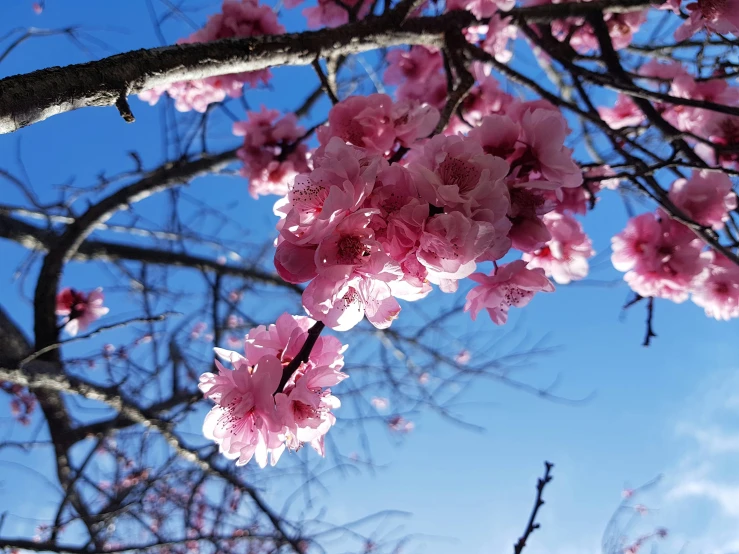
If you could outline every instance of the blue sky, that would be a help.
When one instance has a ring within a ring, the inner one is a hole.
[[[617,194],[606,191],[602,202],[584,223],[597,251],[588,280],[537,297],[525,310],[513,314],[505,331],[483,318],[475,322],[459,318],[455,332],[514,341],[544,339],[554,351],[536,358],[520,377],[543,385],[559,377],[559,394],[573,398],[593,397],[576,407],[546,401],[482,380],[464,396],[465,404],[457,410],[465,420],[484,426],[485,432],[473,432],[427,413],[415,417],[416,429],[401,439],[372,424],[368,431],[379,470],[345,478],[330,474],[326,478],[331,517],[337,522],[357,519],[375,511],[391,509],[409,513],[386,525],[386,530],[401,522],[404,531],[420,536],[411,551],[438,554],[452,552],[482,553],[508,551],[525,526],[544,459],[555,463],[554,481],[547,489],[540,519],[542,526],[529,543],[528,553],[576,554],[599,551],[601,534],[625,486],[637,486],[663,473],[663,480],[641,501],[653,509],[639,525],[668,527],[671,538],[662,551],[739,552],[739,381],[737,373],[739,323],[709,321],[695,305],[656,302],[655,329],[659,336],[649,348],[642,347],[645,313],[642,305],[621,313],[629,292],[609,262],[609,238],[625,226],[626,212]],[[132,99],[136,123],[126,126],[113,108],[94,108],[57,116],[15,134],[0,136],[1,165],[18,171],[14,153],[21,151],[29,177],[42,199],[54,198],[54,187],[74,176],[76,185],[90,186],[102,168],[114,172],[131,166],[125,151],[137,149],[148,167],[164,159],[160,137],[160,110]],[[144,1],[115,2],[48,0],[44,14],[35,16],[28,0],[5,0],[0,7],[1,35],[13,27],[57,28],[77,24],[110,45],[111,53],[158,45]],[[251,200],[242,181],[233,177],[206,177],[189,186],[186,193],[207,202],[247,228],[256,241],[275,232],[270,199]],[[90,59],[62,36],[29,40],[0,64],[0,76]],[[272,91],[247,92],[248,104],[285,109],[296,106],[317,82],[308,68],[276,70]],[[18,291],[32,291],[12,278],[25,253],[17,246],[1,242],[4,263],[0,272],[0,302],[29,330],[30,306]],[[18,529],[28,529],[28,519],[43,514],[44,502],[26,500],[16,504],[18,492],[10,482],[0,483],[0,505],[15,512]],[[114,282],[100,267],[76,264],[67,269],[62,283],[84,289]],[[209,146],[215,151],[236,145],[224,117],[216,126]],[[125,319],[127,291],[107,287],[112,315]],[[0,434],[16,434],[5,406],[0,406]],[[174,22],[165,29],[169,41],[190,32],[184,23]],[[2,183],[3,203],[23,203],[16,191]],[[0,452],[0,475],[18,466],[13,457]],[[144,204],[142,211],[153,219],[163,215],[157,200]],[[432,307],[450,301],[437,292],[425,301]],[[286,20],[290,30],[300,27],[299,14]],[[29,472],[24,487],[42,487]],[[95,57],[108,54],[97,45],[89,44]],[[314,111],[314,121],[326,112],[323,103]],[[269,493],[276,498],[285,492],[278,487]],[[185,214],[197,212],[183,203]],[[257,318],[262,308],[250,305]],[[201,22],[204,11],[192,15]],[[341,435],[341,411],[336,434]]]

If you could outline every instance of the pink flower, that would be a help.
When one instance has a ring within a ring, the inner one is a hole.
[[[631,288],[641,296],[666,298],[678,303],[687,299],[689,289],[695,277],[699,275],[706,265],[706,259],[701,254],[703,243],[685,226],[666,217],[662,214],[646,213],[629,220],[626,229],[612,238],[612,261],[616,269],[626,272],[624,278]]]
[[[353,275],[360,274],[385,281],[396,280],[402,273],[399,264],[387,255],[383,250],[379,242],[375,240],[373,230],[369,227],[370,219],[373,214],[369,210],[357,212],[349,216],[341,222],[333,233],[322,241],[315,253],[315,261],[319,275],[338,281],[346,279]]]
[[[65,331],[71,336],[76,336],[78,332],[86,330],[91,323],[109,312],[109,308],[103,306],[104,297],[102,293],[102,288],[98,288],[87,294],[83,292],[70,288],[64,288],[58,294],[56,300],[56,315],[65,316],[63,320]]]
[[[675,32],[674,38],[678,41],[686,40],[698,32],[705,29],[706,33],[733,34],[739,37],[739,0],[697,0],[696,2],[692,2],[686,6],[690,13],[689,19],[682,24]]]
[[[380,411],[384,411],[388,409],[390,404],[389,399],[382,397],[373,397],[370,402],[374,408]]]
[[[383,76],[385,83],[392,85],[400,85],[407,81],[423,83],[433,74],[441,70],[443,66],[442,57],[438,50],[421,46],[412,46],[410,50],[397,49],[389,51],[386,57],[388,65]],[[402,98],[399,94],[398,98]]]
[[[317,275],[317,270],[315,262],[315,258],[316,246],[298,246],[283,239],[277,246],[274,257],[275,268],[282,279],[289,283],[297,284],[309,281]]]
[[[43,7],[39,2],[35,2],[32,4],[32,8],[35,14],[38,15],[42,13],[43,11]]]
[[[301,12],[306,17],[309,28],[334,27],[346,24],[349,20],[349,16],[346,9],[332,0],[318,0],[316,6],[306,8]],[[357,10],[357,4],[361,3],[357,15],[357,19],[362,19],[367,16],[371,7],[369,0],[345,0],[343,4],[352,9]]]
[[[598,111],[602,119],[613,129],[620,129],[639,125],[644,121],[644,116],[630,96],[619,94],[613,107],[599,107]]]
[[[447,97],[447,83],[443,73],[437,71],[429,76],[427,80],[409,80],[398,87],[396,95],[398,99],[414,100],[422,103],[426,103],[439,109],[443,108]]]
[[[474,125],[478,125],[485,116],[496,114],[501,115],[505,114],[516,101],[513,96],[501,90],[499,82],[489,74],[489,70],[479,64],[473,64],[472,71],[477,83],[471,90],[462,104],[465,120]]]
[[[395,135],[392,114],[393,103],[391,98],[384,94],[374,94],[367,96],[352,96],[336,104],[329,113],[328,125],[322,127],[318,130],[317,135],[321,145],[325,145],[333,137],[339,137],[343,140],[355,146],[366,148],[369,152],[382,155],[391,150],[395,140]]]
[[[656,265],[657,247],[662,235],[662,229],[654,213],[645,213],[630,219],[626,227],[623,231],[612,238],[612,263],[616,269],[623,272],[628,271],[641,264],[652,266]]]
[[[394,432],[402,434],[409,433],[415,428],[415,424],[411,421],[407,420],[401,416],[393,416],[387,420],[387,424],[389,429]]]
[[[207,416],[204,425],[204,435],[219,444],[220,450],[227,458],[238,459],[237,465],[244,465],[254,456],[261,467],[266,465],[269,453],[273,466],[286,448],[297,450],[306,442],[324,456],[323,437],[336,420],[330,410],[340,407],[339,399],[331,395],[330,387],[339,383],[348,376],[340,371],[343,366],[343,352],[348,348],[333,336],[319,336],[307,359],[301,363],[287,380],[282,390],[277,390],[285,370],[300,352],[308,337],[308,331],[316,322],[308,318],[283,314],[274,325],[260,326],[251,330],[245,340],[245,355],[219,348],[215,349],[216,354],[234,365],[234,370],[227,370],[216,360],[219,375],[207,373],[201,376],[199,387],[206,397],[215,401],[216,405]]]
[[[265,467],[270,451],[273,466],[284,449],[277,433],[280,429],[275,410],[274,396],[282,375],[282,364],[276,357],[267,355],[261,358],[255,366],[249,366],[245,359],[230,357],[235,369],[229,370],[216,361],[219,374],[206,373],[201,376],[199,386],[205,397],[216,403],[206,417],[203,426],[204,437],[218,443],[220,452],[229,459],[237,459],[236,465],[245,465],[255,456],[260,467]]]
[[[704,127],[700,130],[700,134],[708,138],[710,142],[719,147],[729,147],[724,150],[716,150],[710,146],[700,142],[696,147],[696,152],[712,164],[720,165],[727,168],[739,168],[739,152],[736,151],[739,144],[739,117],[735,116],[714,113],[712,117],[707,120]]]
[[[678,179],[672,184],[669,194],[670,200],[696,222],[702,225],[711,226],[715,229],[721,229],[729,218],[728,212],[737,208],[737,196],[732,190],[732,183],[727,174],[719,171],[699,170],[694,170],[690,179]]]
[[[500,216],[507,212],[509,200],[503,178],[507,175],[509,167],[505,160],[486,154],[477,140],[458,136],[449,136],[437,135],[423,145],[421,156],[408,166],[420,195],[422,199],[439,208],[458,209],[471,214],[480,209],[487,209]]]
[[[604,188],[606,189],[615,190],[620,186],[620,180],[615,177],[611,179],[600,179],[589,181],[585,185],[594,192]],[[607,165],[601,165],[597,166],[584,168],[585,177],[588,178],[609,177],[615,175],[615,172]]]
[[[521,132],[517,149],[510,160],[512,178],[517,179],[522,187],[556,190],[562,187],[576,187],[581,185],[583,181],[581,170],[572,158],[572,150],[563,145],[569,129],[565,120],[559,110],[534,107],[523,112],[520,118]]]
[[[512,247],[525,252],[532,252],[540,248],[551,239],[551,235],[543,219],[544,215],[552,211],[555,206],[555,201],[547,197],[544,192],[533,189],[512,187],[510,191],[511,205],[508,214],[512,226],[508,236],[511,240]]]
[[[430,105],[422,103],[416,100],[404,99],[393,105],[391,113],[395,134],[397,139],[401,146],[410,147],[416,140],[427,138],[435,128],[440,118],[440,113],[436,108]]]
[[[476,268],[476,259],[491,247],[496,238],[494,226],[486,222],[475,222],[459,212],[452,212],[448,214],[438,214],[429,219],[419,242],[417,254],[418,260],[428,269],[428,278],[432,283],[441,284],[441,280],[458,280],[469,276]]]
[[[314,279],[306,288],[303,294],[303,305],[310,316],[321,321],[331,328],[340,331],[345,331],[354,327],[365,317],[377,328],[387,328],[399,316],[400,306],[392,295],[390,287],[386,282],[359,275],[355,275],[348,279],[338,281],[320,276]]]
[[[638,74],[646,78],[654,78],[671,82],[672,87],[676,80],[680,87],[690,86],[694,86],[695,82],[690,74],[680,62],[669,60],[667,61],[659,59],[653,58],[639,67]]]
[[[307,339],[309,330],[315,323],[313,319],[303,316],[295,316],[285,313],[277,319],[276,323],[268,326],[261,325],[250,330],[245,339],[245,360],[251,366],[262,357],[266,355],[275,356],[285,366],[295,358]],[[343,354],[347,347],[342,345],[336,337],[323,335],[318,337],[312,349],[307,363],[313,367],[328,367],[338,372],[344,365]],[[341,381],[344,377],[337,372],[333,377],[337,380],[330,385],[323,386],[331,386]],[[221,357],[225,356],[224,351],[215,350]]]
[[[491,319],[494,323],[501,325],[506,323],[510,306],[525,307],[530,301],[536,292],[554,292],[554,287],[545,275],[543,269],[527,269],[526,264],[523,260],[517,260],[508,264],[500,265],[490,276],[480,273],[471,274],[470,279],[480,284],[468,293],[464,311],[469,311],[472,319],[475,320],[479,312],[486,308]]]
[[[517,27],[511,24],[512,20],[510,17],[501,17],[498,13],[491,16],[487,25],[478,27],[477,31],[485,35],[481,45],[484,50],[493,56],[499,63],[508,63],[511,59],[513,54],[509,47],[509,42],[516,39],[518,35],[517,31]]]
[[[286,216],[281,228],[281,235],[286,240],[296,245],[316,245],[333,231],[343,218],[358,209],[371,192],[378,172],[386,163],[381,157],[373,157],[361,150],[345,144],[339,137],[333,137],[325,146],[321,156],[317,156],[314,160],[315,169],[310,173],[297,176],[285,200]]]
[[[312,370],[298,376],[296,381],[288,384],[284,393],[278,393],[275,397],[276,410],[281,423],[284,427],[282,433],[286,446],[292,450],[297,450],[305,443],[309,443],[321,456],[325,456],[324,437],[337,420],[331,411],[338,408],[341,404],[338,398],[332,395],[330,389],[322,389],[326,385],[321,385],[321,371]]]
[[[234,123],[233,130],[234,135],[244,137],[244,143],[237,153],[244,163],[240,173],[249,179],[249,192],[256,199],[259,195],[276,194],[282,196],[287,194],[289,185],[297,174],[309,171],[307,144],[295,144],[306,131],[297,125],[297,120],[294,114],[287,114],[279,120],[280,114],[277,110],[268,110],[262,106],[261,112],[249,112],[247,121]]]
[[[552,30],[555,36],[560,39],[568,39],[571,46],[578,52],[583,54],[599,48],[599,43],[591,26],[585,22],[583,18],[572,17],[562,20],[556,20],[552,22]],[[608,13],[603,15],[613,45],[616,50],[624,48],[630,44],[634,35],[646,20],[648,10],[640,10],[623,13]],[[534,2],[538,3],[548,3],[546,2]]]
[[[521,134],[521,125],[506,115],[488,115],[481,118],[479,126],[475,127],[469,131],[468,137],[475,140],[480,143],[485,153],[507,160],[511,158],[516,151],[518,144],[519,135]]]
[[[458,10],[462,9],[470,11],[479,18],[487,18],[494,15],[499,11],[507,11],[513,8],[515,4],[515,0],[448,0],[446,6],[447,11]]]
[[[551,212],[543,217],[545,225],[551,234],[552,238],[543,248],[533,253],[525,253],[522,259],[528,262],[530,268],[543,268],[546,275],[552,278],[559,284],[567,284],[573,280],[579,280],[587,276],[589,269],[588,259],[594,255],[591,241],[584,232],[580,224],[572,216]]]
[[[457,354],[454,359],[457,364],[464,365],[468,364],[472,357],[470,351],[466,349],[461,349]]]
[[[711,251],[710,256],[711,260],[706,272],[699,277],[693,286],[691,299],[696,304],[704,309],[707,316],[720,320],[728,320],[739,316],[739,267],[724,256]]]

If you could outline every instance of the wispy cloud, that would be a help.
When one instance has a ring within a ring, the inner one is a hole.
[[[664,507],[664,516],[675,522],[669,525],[676,531],[675,537],[684,544],[678,546],[687,546],[686,552],[712,552],[716,554],[739,553],[739,453],[739,384],[735,370],[729,374],[723,374],[720,380],[714,379],[685,404],[690,409],[678,419],[675,428],[676,437],[686,442],[681,456],[677,458],[673,468],[667,471],[666,489],[660,501]]]

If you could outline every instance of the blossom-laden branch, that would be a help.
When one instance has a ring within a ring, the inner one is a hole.
[[[446,31],[460,31],[476,22],[471,12],[457,11],[434,17],[411,18],[399,17],[391,10],[382,17],[372,17],[330,29],[280,35],[268,35],[203,43],[188,44],[129,52],[98,61],[61,68],[52,68],[0,80],[0,133],[8,133],[58,114],[84,107],[116,105],[126,121],[134,121],[124,96],[138,93],[172,83],[221,75],[257,71],[281,65],[308,65],[318,58],[359,53],[386,47],[412,44],[441,47]],[[562,4],[517,8],[504,13],[516,20],[536,22],[600,11],[618,13],[649,5],[649,0],[621,0],[617,2],[601,1],[583,4]]]

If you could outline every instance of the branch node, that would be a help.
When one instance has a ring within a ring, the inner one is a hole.
[[[121,116],[127,123],[131,123],[135,121],[135,118],[128,103],[127,98],[127,94],[124,88],[120,93],[116,101],[115,105],[119,112]]]

